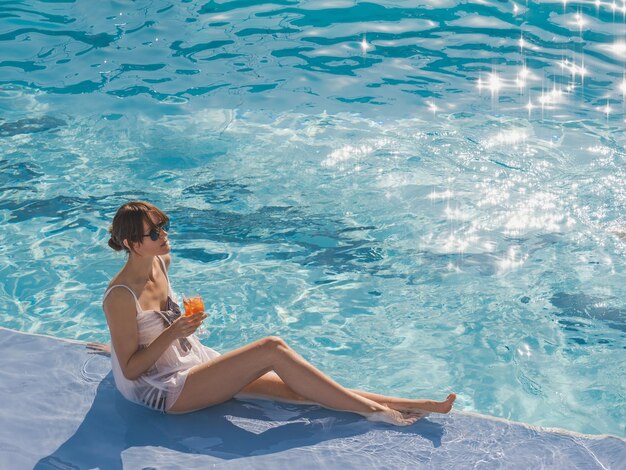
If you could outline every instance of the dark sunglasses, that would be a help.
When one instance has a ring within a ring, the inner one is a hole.
[[[157,228],[152,228],[148,234],[144,234],[144,237],[150,237],[152,241],[157,241],[159,238],[162,230],[168,233],[170,226],[169,220],[167,223],[157,225]]]

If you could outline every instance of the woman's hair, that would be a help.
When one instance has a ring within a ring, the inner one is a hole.
[[[116,251],[125,250],[128,254],[130,251],[122,242],[127,239],[129,243],[142,243],[144,239],[144,220],[149,225],[150,229],[158,229],[158,225],[166,223],[170,220],[160,209],[149,203],[141,201],[131,201],[121,206],[117,211],[109,228],[110,238],[108,242],[109,246]],[[157,223],[154,222],[150,216],[151,214],[156,217]]]

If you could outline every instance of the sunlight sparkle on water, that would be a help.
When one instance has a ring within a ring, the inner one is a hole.
[[[444,251],[448,253],[464,253],[470,247],[471,243],[476,241],[477,237],[473,235],[469,236],[467,234],[460,236],[454,234],[450,234],[445,241],[443,247]]]
[[[516,78],[516,84],[519,89],[520,93],[522,93],[527,84],[526,80],[529,75],[529,70],[525,67],[527,66],[523,66],[518,73],[517,77]]]
[[[363,53],[365,53],[372,47],[367,41],[366,37],[364,36],[360,44],[361,48]]]
[[[340,164],[344,164],[351,160],[357,160],[366,156],[375,150],[374,146],[366,144],[358,146],[347,145],[333,151],[320,163],[324,167],[334,167]]]
[[[518,247],[509,247],[508,251],[505,257],[501,258],[497,263],[497,265],[500,271],[509,271],[517,268],[523,265],[528,258],[527,254],[522,255],[518,253]]]
[[[578,74],[581,78],[588,74],[583,64],[579,66],[574,63],[570,61],[566,59],[562,60],[560,64],[562,69],[567,70],[571,73],[573,80]]]
[[[525,343],[523,343],[517,348],[516,353],[520,356],[525,357],[529,357],[532,355],[532,351],[529,345]]]
[[[444,214],[448,220],[468,221],[472,221],[472,214],[465,210],[458,208],[454,208],[447,206],[444,210]]]
[[[496,93],[500,90],[502,86],[502,82],[500,78],[496,73],[492,73],[489,77],[488,82],[488,88],[490,89],[492,93]]]
[[[540,97],[539,101],[542,107],[543,108],[560,103],[562,100],[563,95],[563,91],[555,85],[551,91],[547,92],[543,91]]]
[[[611,51],[615,54],[621,56],[626,56],[626,42],[622,41],[615,41],[611,47]]]
[[[490,74],[489,73],[487,80],[483,81],[480,77],[478,80],[478,88],[481,92],[483,87],[490,91],[492,95],[497,94],[502,87],[502,82],[499,76],[495,72]]]
[[[487,148],[490,148],[502,145],[509,146],[515,145],[523,142],[527,139],[528,135],[526,130],[508,129],[508,130],[500,132],[486,140],[483,145]]]
[[[587,22],[583,15],[579,13],[576,13],[575,16],[575,20],[574,24],[579,27],[579,31],[583,31],[582,30],[584,26]]]
[[[530,193],[524,203],[520,203],[516,208],[507,214],[507,220],[504,225],[506,234],[511,235],[518,236],[529,231],[540,230],[546,232],[560,232],[563,224],[567,225],[568,220],[562,209],[559,199],[556,195],[546,192],[538,192],[534,193]]]
[[[434,191],[427,196],[428,199],[432,200],[445,199],[449,199],[454,196],[453,192],[449,190],[445,190],[447,191],[438,192]]]
[[[527,68],[527,60],[531,59],[533,52],[538,46],[526,40],[525,36],[531,33],[521,30],[516,40],[519,48],[518,70],[516,74],[511,74],[506,67],[497,71],[481,73],[476,81],[479,94],[488,89],[495,104],[515,101],[511,96],[501,97],[507,91],[517,90],[519,101],[518,110],[526,109],[529,118],[534,107],[541,107],[543,120],[543,110],[548,109],[566,108],[570,106],[579,104],[577,95],[584,95],[588,93],[584,82],[592,72],[585,67],[585,56],[587,52],[585,44],[580,42],[581,47],[566,48],[562,49],[562,58],[551,61],[551,67],[560,67],[562,71],[561,75],[546,70],[542,75],[536,74],[537,70]],[[599,28],[597,22],[587,10],[583,15],[582,6],[591,2],[573,2],[569,0],[561,0],[564,8],[562,14],[571,30],[579,29],[582,41],[584,30],[594,32]],[[598,43],[595,47],[624,60],[626,65],[626,39],[619,38]],[[600,8],[623,12],[622,22],[626,25],[626,0],[611,3],[606,1],[598,0],[594,2],[600,15]],[[623,81],[616,81],[610,84],[609,94],[618,94],[626,102],[626,74]],[[619,112],[607,102],[606,106],[589,106],[593,111],[603,113],[607,118]],[[524,15],[528,10],[514,2],[511,3],[515,14]],[[614,14],[614,21],[617,28],[613,33],[615,38],[625,30],[618,23]],[[535,96],[534,92],[537,81],[543,81],[542,91]],[[567,103],[565,98],[569,95],[573,103]],[[569,13],[573,6],[578,11]],[[580,105],[587,107],[584,100]],[[595,65],[595,56],[591,55],[593,60]]]

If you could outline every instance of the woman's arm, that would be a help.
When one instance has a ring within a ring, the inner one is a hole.
[[[175,339],[188,336],[196,330],[206,315],[202,313],[187,317],[181,316],[168,327],[149,345],[144,349],[139,348],[135,301],[131,293],[123,289],[114,289],[105,300],[104,307],[111,336],[111,341],[124,376],[130,380],[135,380],[152,367],[159,358]]]

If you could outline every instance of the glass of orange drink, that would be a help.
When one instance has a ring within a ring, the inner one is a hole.
[[[204,303],[201,295],[197,294],[190,296],[183,296],[184,315],[189,316],[193,315],[197,313],[204,312]],[[196,336],[203,336],[206,332],[203,326],[201,325],[196,331]]]
[[[201,295],[194,295],[192,296],[183,296],[183,304],[185,312],[185,316],[189,316],[194,314],[199,313],[204,311],[204,303]]]

